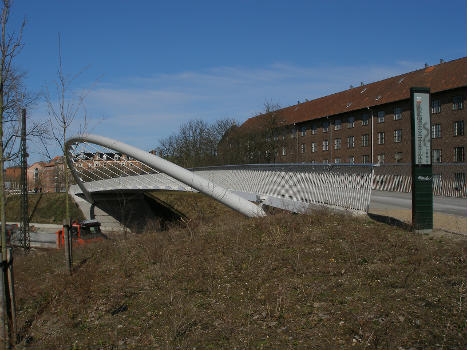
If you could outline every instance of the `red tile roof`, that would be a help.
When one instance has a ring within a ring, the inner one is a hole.
[[[410,98],[410,87],[429,87],[432,93],[467,86],[467,57],[438,64],[366,85],[360,86],[310,101],[284,108],[280,110],[280,119],[283,120],[283,126],[324,117],[367,108]],[[260,115],[249,119],[240,127],[248,129],[256,127],[264,115]]]

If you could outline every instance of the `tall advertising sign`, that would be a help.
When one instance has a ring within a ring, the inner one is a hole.
[[[430,92],[429,88],[420,88],[414,87],[410,89],[411,99],[411,121],[412,153],[412,223],[416,231],[423,232],[430,232],[433,228],[433,202],[432,179],[431,150],[431,133]]]

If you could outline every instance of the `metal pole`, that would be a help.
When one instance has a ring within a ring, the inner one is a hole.
[[[15,299],[14,282],[13,259],[12,249],[11,247],[7,249],[7,254],[8,268],[7,275],[9,287],[10,305],[9,320],[10,342],[14,342],[14,339],[16,339],[16,316]]]
[[[13,321],[14,307],[12,303],[12,297],[13,293],[11,289],[9,278],[9,268],[12,261],[11,248],[7,250],[7,255],[0,254],[1,262],[1,283],[0,289],[2,300],[2,308],[1,312],[2,320],[2,327],[3,347],[7,349],[11,348],[12,344],[13,336]],[[3,258],[6,256],[6,259]]]
[[[71,227],[72,229],[72,222],[71,217],[69,220],[68,218],[69,230],[69,238],[68,242],[69,246],[69,253],[70,259],[69,257],[70,263],[70,272],[73,264],[73,248],[72,244],[73,240],[72,233]]]
[[[20,230],[21,234],[22,245],[25,251],[28,251],[30,248],[30,242],[28,210],[28,199],[27,176],[27,161],[28,153],[27,155],[26,134],[26,109],[22,109],[22,116],[21,139],[21,213],[22,217]]]
[[[6,308],[7,309],[6,303],[5,280],[6,277],[4,273],[4,269],[3,265],[7,263],[3,259],[3,255],[4,254],[0,253],[0,262],[1,266],[0,277],[0,290],[1,296],[0,294],[1,301],[0,305],[1,329],[1,342],[2,340],[1,346],[6,349],[8,347],[7,326]]]
[[[371,163],[374,164],[374,124],[373,115],[373,111],[371,108]]]
[[[63,225],[63,235],[65,254],[65,262],[67,271],[71,276],[72,271],[71,270],[71,259],[70,250],[69,223],[67,219],[65,219]]]

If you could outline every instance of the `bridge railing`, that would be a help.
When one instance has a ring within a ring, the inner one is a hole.
[[[432,165],[433,181],[433,195],[440,196],[467,198],[467,190],[465,174],[466,170],[466,163],[437,163]],[[400,192],[411,192],[412,183],[411,182],[411,164],[407,163],[394,163],[392,164],[382,164],[375,167],[375,175],[373,181],[373,190]]]
[[[322,205],[366,212],[369,207],[373,174],[373,166],[368,164],[301,164],[275,164],[241,165],[195,168],[191,170],[215,183],[234,191],[269,196],[279,199],[289,200],[309,204]]]

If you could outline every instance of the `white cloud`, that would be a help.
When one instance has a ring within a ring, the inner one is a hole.
[[[146,149],[157,146],[157,140],[176,131],[181,122],[196,118],[211,121],[228,117],[242,121],[261,111],[264,101],[268,100],[277,102],[284,106],[296,103],[298,99],[302,101],[320,97],[346,89],[351,85],[357,86],[361,82],[368,83],[383,79],[421,67],[418,62],[397,61],[393,65],[353,66],[335,66],[305,67],[283,63],[277,63],[261,68],[229,67],[216,67],[195,71],[184,71],[173,74],[160,74],[147,77],[133,77],[117,82],[102,82],[95,88],[90,91],[86,101],[86,107],[91,132],[115,138]]]

